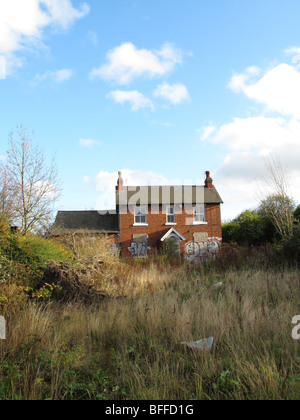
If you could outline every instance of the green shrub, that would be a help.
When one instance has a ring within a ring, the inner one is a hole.
[[[17,233],[12,233],[6,223],[0,221],[0,308],[2,313],[6,313],[17,307],[19,302],[24,302],[24,294],[32,298],[38,299],[51,297],[53,289],[51,285],[41,282],[46,268],[49,263],[54,260],[58,262],[71,262],[73,258],[71,252],[66,249],[61,243],[33,235],[22,236]]]
[[[222,226],[223,242],[229,243],[234,242],[241,246],[249,247],[263,245],[261,244],[271,243],[276,237],[275,229],[270,219],[254,210],[255,211],[246,210],[236,217],[233,221],[225,223]]]
[[[292,260],[291,262],[300,262],[300,226],[298,225],[294,228],[294,232],[292,238],[284,242],[284,253],[287,259]]]
[[[180,258],[180,244],[175,240],[171,238],[165,241],[165,254],[169,260],[176,260]]]
[[[65,248],[63,244],[55,240],[47,239],[37,236],[29,234],[29,235],[20,238],[21,247],[29,250],[32,255],[38,262],[40,269],[45,269],[49,262],[54,260],[58,262],[71,262],[73,259],[71,252]]]
[[[294,213],[294,217],[299,223],[300,219],[300,205],[298,205]]]
[[[70,262],[73,260],[72,253],[59,242],[50,239],[46,239],[35,235],[30,234],[25,236],[22,236],[17,233],[12,233],[5,223],[0,223],[0,251],[1,255],[12,261],[27,265],[32,268],[41,270],[45,269],[49,262],[53,260],[60,262]]]

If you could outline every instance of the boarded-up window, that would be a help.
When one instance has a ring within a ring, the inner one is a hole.
[[[207,242],[208,238],[208,233],[206,232],[195,232],[194,235],[194,241],[198,243],[203,242]]]
[[[140,234],[136,235],[133,235],[133,241],[129,250],[135,257],[143,257],[147,256],[147,248],[148,236],[144,234]]]

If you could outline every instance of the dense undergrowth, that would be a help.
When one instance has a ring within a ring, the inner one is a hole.
[[[45,283],[38,287],[43,276],[44,271],[51,260],[62,261],[73,263],[73,254],[62,244],[33,235],[22,236],[16,233],[12,233],[4,222],[0,222],[0,313],[5,316],[8,317],[18,309],[21,302],[25,302],[29,297],[40,299],[51,296],[52,286]]]
[[[76,243],[76,257],[61,243],[32,236],[13,235],[3,224],[0,230],[0,314],[7,318],[7,340],[0,340],[0,400],[81,399],[115,400],[156,399],[174,400],[181,399],[300,399],[300,363],[299,342],[292,338],[292,318],[300,312],[300,278],[296,259],[283,257],[283,249],[269,246],[247,249],[232,245],[225,246],[220,257],[201,266],[189,265],[159,254],[142,261],[113,259],[105,253],[106,246],[99,240]],[[61,285],[49,282],[43,284],[45,270],[51,261],[69,268],[70,278],[75,274],[80,281],[108,296],[99,303],[83,302],[74,296],[69,302],[53,299]],[[189,349],[180,342],[202,339],[213,335],[215,341],[211,352]]]

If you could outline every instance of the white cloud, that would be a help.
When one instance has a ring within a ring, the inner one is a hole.
[[[300,71],[295,67],[284,63],[283,62],[265,73],[261,79],[255,81],[251,81],[251,77],[258,75],[258,69],[253,73],[247,69],[245,73],[233,76],[228,86],[234,91],[244,93],[247,97],[265,105],[272,111],[276,111],[283,115],[300,118]]]
[[[43,41],[43,31],[46,27],[51,25],[63,29],[67,29],[77,20],[89,13],[89,7],[86,3],[82,3],[79,9],[74,8],[71,0],[1,0],[0,5],[0,53],[7,61],[8,73],[17,62],[20,63],[14,56],[17,51],[27,48],[37,48],[41,46]]]
[[[86,3],[82,3],[79,9],[74,8],[71,0],[40,0],[40,3],[48,9],[48,18],[50,23],[53,23],[58,25],[64,29],[66,29],[72,25],[75,21],[87,15],[90,11],[90,6]]]
[[[113,99],[116,103],[122,104],[126,102],[130,103],[133,111],[137,111],[143,108],[149,108],[154,111],[154,106],[151,100],[147,98],[141,93],[135,90],[136,91],[125,91],[117,90],[112,92],[107,96]]]
[[[175,124],[171,122],[165,121],[166,122],[155,120],[153,120],[152,123],[153,125],[160,126],[167,128],[174,127]]]
[[[290,169],[294,170],[298,169],[300,174],[299,160],[300,158],[300,122],[294,119],[288,120],[281,118],[270,118],[259,116],[260,117],[238,118],[234,118],[232,122],[215,129],[205,140],[212,143],[226,145],[232,152],[229,156],[240,161],[242,156],[248,156],[248,153],[255,155],[258,160],[267,156],[275,153],[289,164]],[[239,170],[235,173],[242,177],[245,170],[248,174],[252,173],[246,163],[247,158],[242,165],[239,165]],[[223,164],[228,163],[228,155]]]
[[[37,181],[32,187],[32,193],[37,195],[37,197],[42,196],[47,199],[51,199],[55,200],[59,198],[60,193],[59,191],[52,183],[44,181]]]
[[[112,172],[100,171],[95,178],[90,178],[89,176],[84,177],[84,181],[96,190],[99,194],[96,207],[98,210],[105,209],[115,209],[115,188],[117,184],[118,176],[118,172]],[[132,186],[141,185],[139,186],[156,185],[172,185],[173,181],[168,179],[162,175],[148,171],[124,169],[122,171],[122,175],[125,185]]]
[[[292,47],[286,50],[286,54],[296,54],[293,59],[294,66],[285,63],[281,63],[264,72],[255,66],[247,68],[244,73],[234,75],[228,85],[235,93],[243,93],[251,100],[264,105],[269,112],[246,118],[233,118],[231,122],[220,126],[211,125],[198,130],[201,140],[215,144],[219,144],[227,148],[228,154],[215,172],[216,183],[224,200],[223,213],[224,218],[232,218],[245,209],[257,207],[261,192],[266,190],[263,184],[263,179],[266,174],[266,158],[275,154],[289,171],[289,180],[290,194],[296,201],[300,202],[300,95],[300,48]]]
[[[251,152],[238,152],[228,155],[222,164],[213,173],[215,184],[224,201],[222,208],[222,216],[223,220],[230,220],[246,209],[254,209],[258,207],[260,200],[269,192],[269,187],[265,180],[268,176],[266,168],[266,161],[263,157]],[[295,162],[291,162],[289,154],[279,155],[283,164],[288,163],[288,194],[300,204],[300,175],[299,168],[295,169]],[[294,161],[299,160],[300,154],[299,149]]]
[[[204,141],[208,139],[216,130],[216,127],[211,125],[209,126],[201,128],[203,129],[196,130],[197,133],[202,141]]]
[[[5,57],[0,55],[0,79],[2,79],[2,80],[6,78],[6,61]]]
[[[70,79],[73,75],[73,71],[69,69],[61,69],[63,70],[56,71],[53,75],[54,79],[57,83],[61,83],[65,81]]]
[[[283,118],[268,118],[260,116],[255,118],[234,118],[232,122],[219,127],[208,127],[202,130],[202,141],[223,145],[227,147],[229,151],[223,161],[214,173],[215,183],[224,201],[223,214],[224,219],[232,218],[245,209],[257,207],[260,193],[259,184],[264,191],[262,184],[266,169],[266,158],[275,153],[288,168],[290,173],[290,195],[300,202],[300,169],[299,165],[300,157],[300,121],[293,119],[288,120]]]
[[[90,148],[94,146],[99,146],[103,144],[102,142],[97,140],[91,139],[80,139],[79,143],[80,145],[81,146]]]
[[[149,171],[122,169],[122,176],[125,185],[131,186],[135,186],[137,185],[141,186],[156,185],[170,185],[170,180],[165,177],[166,176]],[[96,187],[98,192],[110,191],[115,188],[117,184],[118,176],[118,172],[108,172],[100,171],[96,177]]]
[[[300,129],[300,123],[296,120],[287,120],[283,118],[269,118],[262,116],[257,117],[241,118],[234,118],[232,122],[224,125],[218,128],[210,126],[203,128],[203,134],[201,138],[204,141],[209,141],[216,144],[223,144],[236,151],[241,150],[248,151],[254,149],[263,154],[265,154],[269,151],[279,150],[282,147],[295,147],[299,143]]]
[[[151,78],[158,77],[162,77],[174,69],[175,65],[182,62],[182,55],[179,50],[168,44],[163,45],[160,51],[143,49],[138,49],[134,44],[127,42],[111,50],[107,54],[107,59],[108,63],[98,68],[93,69],[90,73],[90,79],[98,78],[113,81],[120,85],[127,85],[135,79],[143,76]]]
[[[184,85],[180,83],[171,85],[167,83],[162,83],[164,84],[159,85],[155,91],[154,94],[155,97],[161,97],[172,103],[176,105],[181,103],[185,101],[189,101],[190,99],[189,92],[188,94],[188,89]]]
[[[60,84],[70,79],[73,75],[73,71],[69,69],[60,69],[62,70],[54,71],[48,71],[41,75],[37,74],[35,77],[34,83],[38,84],[46,80],[51,80],[55,82],[56,83]]]
[[[284,54],[290,55],[295,54],[297,54],[295,55],[300,54],[300,47],[296,46],[293,46],[289,48],[284,51],[286,53]]]
[[[89,31],[87,34],[87,38],[95,45],[93,46],[97,46],[98,44],[98,35],[93,31]]]

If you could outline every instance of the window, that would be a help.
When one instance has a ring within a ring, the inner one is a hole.
[[[204,205],[199,206],[195,207],[194,208],[193,210],[194,214],[194,222],[195,224],[199,224],[205,222],[205,209]]]
[[[175,222],[175,208],[173,207],[167,207],[166,211],[167,217],[167,221],[168,225],[170,223],[174,224]]]
[[[139,208],[135,208],[135,224],[147,224],[147,211],[145,207],[137,207]]]

